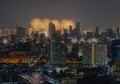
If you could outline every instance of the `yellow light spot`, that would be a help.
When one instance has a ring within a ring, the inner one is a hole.
[[[75,24],[73,20],[66,19],[60,20],[56,19],[52,19],[46,18],[42,19],[38,18],[35,18],[31,20],[31,28],[29,29],[29,33],[33,31],[35,32],[38,31],[41,33],[42,32],[48,32],[49,24],[51,21],[54,25],[55,23],[56,30],[61,30],[62,32],[64,27],[64,29],[68,29],[70,25],[74,28]]]

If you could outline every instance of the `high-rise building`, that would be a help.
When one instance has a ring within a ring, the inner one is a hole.
[[[51,40],[49,44],[47,44],[47,48],[48,58],[48,63],[53,64],[63,64],[66,62],[64,62],[66,54],[67,54],[67,49],[66,45],[60,42],[58,42]]]
[[[78,21],[76,24],[76,28],[74,28],[74,36],[76,37],[80,37],[80,23]]]
[[[76,24],[77,33],[79,36],[80,32],[80,23],[78,21]]]
[[[40,36],[40,41],[41,43],[45,43],[45,33],[41,33]]]
[[[61,40],[61,30],[57,30],[57,32],[56,30],[54,34],[53,37],[54,35],[54,40],[58,42],[62,41]]]
[[[116,71],[120,72],[120,39],[118,37],[117,39],[113,39],[111,43],[111,49],[112,59],[112,63],[116,63],[115,64]]]
[[[111,48],[112,60],[113,62],[117,60],[120,61],[120,54],[119,50],[120,46],[119,48],[120,44],[120,39],[113,39],[111,42]]]
[[[119,31],[119,27],[117,27],[116,30],[116,37],[119,38],[120,36]]]
[[[54,33],[55,33],[56,27],[55,29],[55,25],[51,22],[49,24],[49,37],[52,38]]]
[[[16,31],[16,36],[22,38],[26,36],[26,28],[19,26],[17,26]]]
[[[70,34],[66,33],[63,35],[63,39],[66,45],[67,43],[68,45],[69,38],[68,40],[69,35]]]
[[[15,35],[16,33],[16,28],[12,27],[4,27],[0,28],[0,36],[4,36]]]
[[[71,24],[69,27],[69,36],[73,36],[73,30]]]
[[[99,36],[99,28],[98,25],[95,29],[95,33],[94,35],[97,39]]]
[[[95,60],[95,64],[96,66],[103,65],[103,66],[107,64],[108,63],[107,50],[107,45],[105,44],[95,44],[94,47],[95,47],[94,51],[93,51],[95,55],[94,54]]]
[[[97,65],[95,66],[102,65],[106,65],[108,61],[107,52],[107,45],[103,44],[88,43],[87,43],[84,43],[80,44],[80,49],[82,53],[83,57],[82,56],[83,60],[83,64],[88,65]]]
[[[80,48],[83,55],[82,59],[83,57],[83,63],[86,67],[86,64],[88,66],[92,64],[92,45],[89,43],[82,43],[81,45],[80,43]]]

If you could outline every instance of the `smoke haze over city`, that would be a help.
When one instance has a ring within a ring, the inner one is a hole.
[[[32,31],[37,31],[44,32],[48,32],[49,24],[50,22],[54,23],[56,28],[58,28],[55,30],[61,30],[62,31],[64,29],[68,29],[70,25],[74,28],[75,26],[75,22],[72,20],[65,19],[61,20],[56,19],[42,18],[44,19],[37,18],[35,18],[31,20],[31,25]]]

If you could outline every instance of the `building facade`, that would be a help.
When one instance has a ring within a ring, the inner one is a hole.
[[[95,65],[97,66],[102,65],[103,66],[107,64],[108,63],[107,50],[107,45],[105,44],[95,44],[95,46],[93,47],[95,47],[94,51],[95,55],[94,58],[95,56]]]
[[[4,36],[15,35],[16,33],[16,28],[8,27],[3,27],[5,28],[0,28],[0,36]]]
[[[102,66],[106,65],[108,61],[107,52],[107,45],[105,44],[101,44],[87,43],[83,43],[85,44],[81,44],[80,47],[81,51],[83,55],[83,64],[85,65],[94,66],[92,65],[97,66]]]

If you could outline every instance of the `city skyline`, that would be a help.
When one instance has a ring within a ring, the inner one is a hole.
[[[32,20],[32,19],[37,18],[46,18],[62,20],[63,19],[69,19],[74,21],[75,22],[80,22],[81,26],[81,29],[90,28],[95,29],[97,25],[98,26],[103,30],[104,28],[119,27],[120,25],[119,21],[120,23],[119,17],[120,19],[119,13],[120,15],[119,8],[120,8],[119,3],[120,1],[118,0],[113,1],[113,0],[92,0],[91,1],[85,0],[69,0],[71,1],[66,0],[62,0],[58,1],[54,0],[29,0],[31,1],[26,0],[22,1],[22,0],[17,1],[15,0],[9,0],[11,1],[5,0],[1,0],[0,3],[0,12],[1,10],[0,17],[0,27],[8,26],[12,26],[18,21],[20,25],[27,27],[29,27]]]

